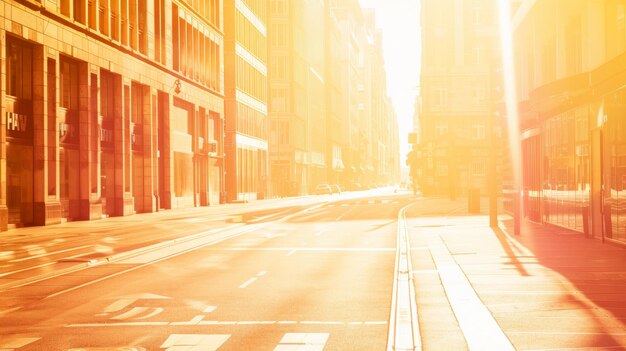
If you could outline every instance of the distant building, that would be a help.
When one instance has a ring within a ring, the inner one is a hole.
[[[278,1],[270,1],[269,33],[270,39],[269,45],[270,127],[270,160],[273,194],[277,196],[299,195],[312,193],[316,185],[327,182],[327,168],[329,164],[327,153],[326,72],[326,63],[324,19],[327,14],[325,2]]]
[[[3,1],[0,14],[1,62],[0,98],[2,102],[0,144],[0,230],[9,226],[44,225],[70,220],[86,220],[180,207],[218,204],[221,190],[222,127],[224,114],[222,5],[220,1],[211,0],[202,2],[147,0],[128,1],[46,0]]]
[[[422,54],[419,123],[416,127],[419,132],[419,150],[421,170],[420,186],[424,194],[434,194],[454,196],[467,194],[468,189],[477,188],[486,194],[489,157],[493,148],[490,142],[490,124],[493,119],[493,102],[490,95],[494,51],[499,48],[496,1],[479,0],[473,1],[439,0],[422,0],[421,12],[422,20]],[[502,130],[497,127],[493,129],[499,136]]]
[[[268,191],[268,87],[267,76],[268,72],[267,61],[268,50],[267,37],[267,24],[268,14],[267,1],[263,0],[224,1],[225,69],[225,134],[226,194],[229,201],[263,198]]]

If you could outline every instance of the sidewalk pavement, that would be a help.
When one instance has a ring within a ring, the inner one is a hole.
[[[483,215],[467,215],[466,199],[423,199],[407,211],[407,221],[412,249],[413,272],[421,334],[425,350],[449,350],[476,349],[501,350],[509,348],[538,350],[579,348],[626,349],[626,249],[605,244],[567,229],[524,222],[519,236],[513,235],[513,222],[511,216],[501,215],[499,228],[489,228],[488,207],[482,206]]]

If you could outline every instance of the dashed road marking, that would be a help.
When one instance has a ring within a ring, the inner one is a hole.
[[[265,276],[267,273],[267,271],[261,271],[255,276],[260,277]]]
[[[319,236],[327,231],[328,230],[320,230],[322,231],[317,231],[319,232],[315,233],[315,236],[319,237]]]
[[[217,306],[208,306],[202,311],[205,313],[210,313],[216,310],[217,308]]]
[[[286,256],[290,256],[296,253],[296,251],[298,250],[294,249],[290,251],[286,254]]]
[[[243,289],[246,288],[252,284],[257,280],[258,280],[258,277],[253,277],[248,280],[240,285],[239,288],[239,289]]]

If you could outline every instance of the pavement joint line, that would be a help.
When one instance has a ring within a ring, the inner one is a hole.
[[[67,268],[43,274],[30,278],[22,279],[2,285],[0,285],[0,292],[5,290],[17,288],[61,276],[69,274],[100,265],[119,261],[163,248],[183,241],[189,241],[212,234],[236,229],[256,226],[256,227],[237,233],[229,235],[212,243],[195,248],[194,250],[207,246],[216,244],[223,241],[252,231],[260,227],[265,227],[272,223],[282,222],[315,209],[322,207],[331,202],[327,200],[314,203],[305,209],[284,217],[274,222],[247,225],[243,223],[232,225],[182,237],[143,247],[107,257],[94,263],[90,262],[81,263]],[[115,274],[95,281],[83,284],[70,290],[64,290],[45,298],[57,296],[63,293],[71,291],[117,275]],[[181,253],[170,256],[120,272],[122,274],[168,258],[173,257],[192,250],[188,250]],[[331,201],[341,201],[339,199]]]
[[[463,271],[452,255],[442,236],[431,237],[431,255],[439,274],[440,279],[448,300],[461,329],[470,350],[516,350],[511,342],[488,309],[482,302]]]
[[[392,298],[387,341],[387,351],[400,350],[422,350],[421,336],[419,330],[419,322],[415,295],[410,253],[411,253],[407,226],[406,221],[406,210],[417,203],[414,201],[401,208],[398,214],[396,246],[396,253],[394,273]]]

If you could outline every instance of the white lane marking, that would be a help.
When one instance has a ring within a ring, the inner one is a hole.
[[[316,233],[315,234],[316,237],[318,237],[322,234],[326,232],[328,230],[322,230]]]
[[[147,307],[133,307],[132,309],[114,317],[112,317],[112,319],[119,320],[123,320],[138,316],[144,313],[150,309]]]
[[[286,254],[286,256],[290,256],[296,253],[297,251],[298,250],[294,249],[292,250]]]
[[[11,338],[0,340],[0,349],[3,350],[11,350],[20,348],[27,345],[35,342],[41,339],[40,337],[24,338],[19,338],[11,337]]]
[[[193,325],[204,326],[227,325],[244,325],[248,326],[253,325],[270,325],[274,324],[281,325],[322,325],[371,326],[375,326],[388,325],[387,321],[307,321],[227,321],[205,320],[199,318],[205,316],[196,316],[191,321],[177,322],[118,322],[96,323],[70,324],[64,326],[65,328],[104,327],[113,327],[126,326],[131,327],[160,326],[176,326]]]
[[[111,313],[120,311],[136,301],[136,299],[124,298],[126,299],[120,299],[114,302],[105,308],[104,311],[106,313]]]
[[[153,311],[150,313],[141,317],[138,317],[134,319],[141,320],[148,319],[153,317],[163,312],[165,308],[159,307],[156,308],[153,308]]]
[[[431,247],[431,254],[439,273],[440,278],[450,304],[470,349],[483,350],[514,350],[513,346],[490,312],[480,299],[460,267],[455,260],[441,237],[437,237]]]
[[[49,262],[47,263],[46,263],[21,269],[13,271],[7,272],[0,274],[0,277],[8,276],[14,274],[20,273],[26,271],[35,269],[51,265],[57,264],[57,262]]]
[[[217,306],[208,306],[202,311],[205,313],[210,313],[216,310],[217,308]]]
[[[320,247],[308,247],[306,248],[302,247],[292,248],[294,247],[284,248],[248,248],[242,247],[240,248],[228,248],[212,249],[215,251],[289,251],[293,250],[302,251],[353,251],[378,252],[376,251],[385,252],[391,252],[397,250],[394,248],[342,248]]]
[[[317,351],[322,351],[328,339],[329,335],[328,333],[286,333],[283,337],[278,345],[274,349],[274,351],[294,351],[298,350]]]
[[[94,246],[92,245],[87,245],[83,246],[56,251],[37,255],[16,259],[9,261],[9,262],[13,263],[17,262],[21,262],[34,259],[61,253],[78,250]]]
[[[267,273],[267,271],[261,271],[255,276],[260,277],[265,276]]]
[[[239,286],[239,289],[243,289],[248,287],[249,286],[257,280],[258,280],[258,277],[255,277],[251,278]]]
[[[387,350],[421,350],[422,348],[417,311],[412,270],[410,245],[405,215],[406,210],[415,203],[411,203],[400,210],[398,216],[397,228],[396,253],[390,319],[388,333],[388,337]]]
[[[183,322],[173,322],[169,324],[175,326],[192,325],[197,325],[204,319],[205,315],[197,315],[189,321]]]
[[[166,349],[166,351],[179,351],[186,350],[191,351],[195,350],[214,351],[220,347],[230,338],[230,334],[171,334],[160,347],[162,349]]]
[[[15,307],[0,311],[0,317],[4,316],[5,315],[16,311],[21,309],[22,307],[20,306],[16,306],[18,307]]]
[[[8,260],[13,258],[14,256],[15,251],[0,251],[0,260]]]

